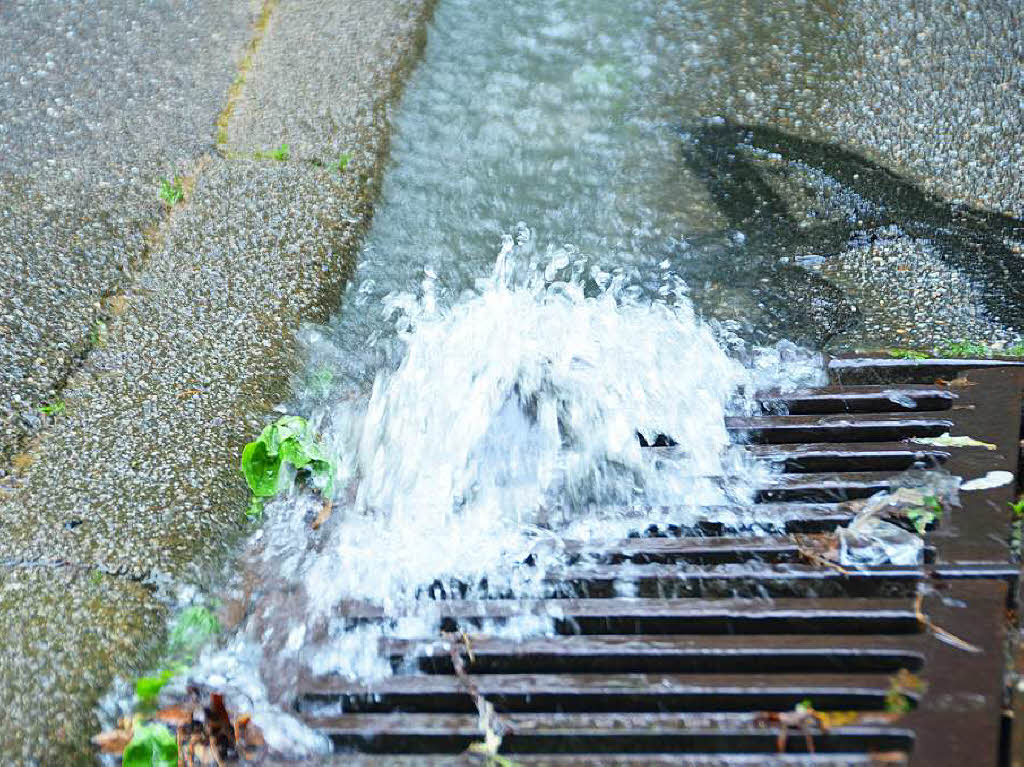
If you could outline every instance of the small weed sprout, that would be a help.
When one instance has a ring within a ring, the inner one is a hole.
[[[352,158],[351,154],[342,152],[339,156],[335,166],[338,171],[343,173],[346,169]]]
[[[95,348],[101,348],[106,346],[108,331],[108,327],[105,321],[101,320],[97,320],[92,329],[90,335],[90,345]]]
[[[290,156],[290,149],[288,143],[282,143],[279,147],[269,152],[263,151],[259,151],[255,152],[254,157],[260,160],[273,160],[281,162],[287,161]]]
[[[982,358],[990,356],[990,351],[988,347],[982,343],[963,340],[951,341],[946,343],[940,347],[940,354],[946,357],[953,358]]]
[[[173,182],[166,178],[161,179],[161,186],[159,194],[160,198],[170,207],[172,207],[184,199],[184,192],[182,183],[180,177],[175,176]]]
[[[59,400],[49,404],[45,404],[38,407],[39,412],[45,415],[53,417],[65,414],[66,410],[66,405],[64,401]]]
[[[929,355],[922,352],[909,349],[897,349],[888,350],[891,357],[910,360],[923,359],[927,359]]]
[[[890,685],[883,700],[886,712],[891,714],[902,715],[909,713],[913,709],[913,705],[907,693],[923,694],[927,689],[927,683],[906,669],[900,669],[898,673],[890,679]]]
[[[1008,504],[1013,514],[1013,518],[1011,522],[1010,544],[1011,550],[1016,557],[1020,558],[1022,551],[1022,540],[1024,540],[1024,494],[1016,502],[1012,502]]]
[[[924,535],[929,525],[942,519],[942,505],[935,496],[925,496],[923,500],[923,505],[910,508],[907,512],[907,516],[910,521],[919,535]]]

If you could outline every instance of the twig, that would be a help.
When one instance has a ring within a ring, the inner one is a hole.
[[[497,758],[497,752],[501,745],[503,736],[508,728],[489,701],[484,697],[466,669],[461,648],[465,648],[471,662],[475,660],[468,635],[463,631],[458,634],[445,634],[449,641],[449,652],[456,675],[472,699],[478,711],[480,728],[484,733],[484,742],[480,744],[472,744],[469,750],[484,754],[489,758]]]
[[[795,542],[798,553],[812,564],[828,567],[843,575],[850,575],[850,571],[826,556],[805,545],[800,537],[796,537]]]
[[[924,592],[919,592],[916,597],[914,607],[916,616],[919,623],[941,640],[953,646],[971,653],[980,653],[981,649],[976,646],[961,639],[935,624],[923,611],[923,606]]]

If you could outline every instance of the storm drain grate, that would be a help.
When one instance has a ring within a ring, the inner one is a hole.
[[[441,600],[438,631],[467,632],[473,656],[463,661],[478,692],[496,708],[505,731],[500,752],[519,764],[754,764],[779,751],[779,727],[769,712],[788,712],[807,699],[817,711],[884,711],[894,675],[904,668],[928,681],[926,692],[910,695],[915,710],[894,721],[861,717],[851,724],[812,730],[814,757],[800,757],[800,764],[999,764],[1002,741],[1008,608],[1014,607],[1018,568],[1010,553],[1008,502],[1015,498],[1016,482],[962,494],[962,508],[929,531],[924,567],[877,567],[848,573],[806,560],[798,536],[835,530],[854,514],[846,502],[888,488],[896,474],[922,462],[970,479],[995,471],[1018,472],[1022,368],[1005,364],[934,360],[917,361],[832,360],[829,388],[764,398],[764,416],[731,419],[728,425],[753,453],[777,468],[748,515],[770,533],[759,537],[712,522],[693,528],[654,529],[596,551],[579,547],[565,569],[551,574],[552,600]],[[448,761],[482,738],[476,707],[446,650],[436,648],[400,665],[421,643],[390,640],[385,647],[399,671],[370,689],[339,677],[306,678],[295,705],[311,726],[330,736],[337,751],[379,762],[404,756],[419,764]],[[481,623],[531,613],[554,617],[557,636],[514,641],[480,635]],[[933,447],[909,441],[950,432],[995,446]],[[971,653],[940,640],[922,624],[919,609],[936,625],[978,648]],[[785,751],[804,754],[809,748],[803,732],[793,730],[785,740]],[[353,605],[345,614],[354,621],[380,619],[379,609]]]

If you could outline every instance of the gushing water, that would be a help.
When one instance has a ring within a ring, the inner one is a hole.
[[[738,490],[722,486],[721,476],[735,473],[740,453],[729,452],[723,411],[746,376],[743,367],[725,354],[706,325],[698,323],[679,283],[666,271],[660,296],[651,301],[630,290],[621,274],[604,273],[570,251],[551,252],[548,263],[518,266],[530,244],[528,230],[520,227],[518,247],[507,235],[493,275],[478,293],[444,309],[435,306],[431,277],[425,279],[421,297],[391,296],[385,310],[396,310],[405,352],[397,370],[379,373],[366,403],[347,401],[334,405],[323,423],[341,460],[353,499],[331,530],[330,539],[306,572],[317,605],[325,609],[342,598],[370,598],[386,604],[409,603],[423,585],[442,578],[474,584],[486,579],[490,590],[521,586],[521,564],[537,541],[570,531],[582,536],[587,526],[627,517],[634,505],[670,504],[677,510],[724,502]],[[643,457],[638,432],[653,443],[658,434],[670,435],[683,446],[684,458],[665,471]]]

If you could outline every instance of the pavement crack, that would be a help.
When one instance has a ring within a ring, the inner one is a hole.
[[[264,39],[271,15],[279,0],[264,0],[259,14],[253,25],[253,33],[246,47],[235,78],[229,88],[226,102],[215,122],[217,128],[216,143],[219,151],[224,155],[228,141],[228,127],[233,113],[243,93],[248,74],[252,67],[253,60]]]

